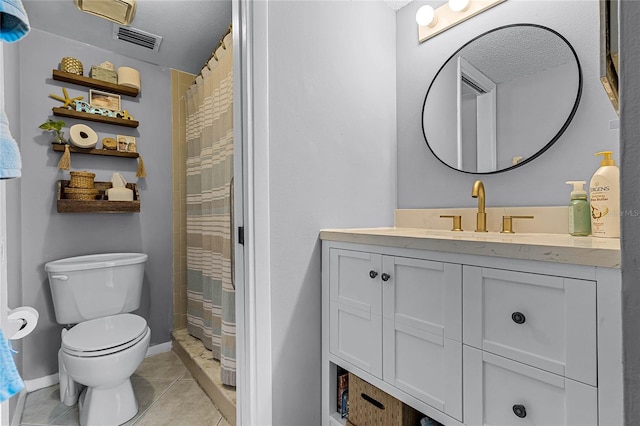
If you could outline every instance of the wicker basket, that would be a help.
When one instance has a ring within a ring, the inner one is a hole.
[[[420,419],[424,416],[416,410],[351,373],[349,373],[349,411],[348,424],[355,426],[412,426],[420,423]]]
[[[83,74],[83,66],[81,62],[77,59],[72,57],[63,57],[61,61],[60,66],[61,71],[62,71],[82,76]]]
[[[95,174],[90,172],[82,171],[83,172],[72,171],[70,174],[70,181],[69,188],[94,189],[94,182]]]
[[[67,199],[76,200],[94,200],[99,193],[99,189],[92,189],[74,188],[66,187],[64,191]]]

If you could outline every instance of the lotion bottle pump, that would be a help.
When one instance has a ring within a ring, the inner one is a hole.
[[[601,161],[601,166],[594,174],[590,182],[591,225],[591,229],[593,237],[605,237],[616,238],[620,236],[620,201],[619,178],[619,170],[611,156],[612,151],[602,151],[594,155],[601,155],[605,158]]]
[[[570,199],[571,199],[568,212],[568,226],[569,234],[573,236],[588,236],[591,232],[591,217],[589,205],[587,198],[587,193],[584,189],[585,181],[567,181],[566,183],[573,186],[573,190],[570,195]]]

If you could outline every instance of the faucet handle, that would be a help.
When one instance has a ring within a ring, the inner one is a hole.
[[[451,218],[453,219],[453,223],[451,231],[463,231],[462,227],[461,226],[461,216],[459,215],[440,215],[440,218]]]
[[[532,219],[535,217],[533,216],[524,216],[512,215],[510,216],[503,216],[503,229],[500,233],[514,233],[513,228],[512,219]]]

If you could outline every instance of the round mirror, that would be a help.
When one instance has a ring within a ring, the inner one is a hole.
[[[466,173],[486,174],[509,170],[533,160],[551,146],[565,131],[577,110],[582,90],[582,72],[576,52],[566,39],[554,30],[536,24],[513,24],[491,30],[468,42],[454,53],[439,70],[428,89],[423,106],[423,131],[428,146],[435,156],[447,166]]]

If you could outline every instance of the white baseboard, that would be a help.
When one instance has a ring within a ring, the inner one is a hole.
[[[22,416],[24,409],[27,392],[25,384],[25,388],[19,394],[13,417],[11,421],[11,426],[19,426],[21,421]]]
[[[149,347],[146,353],[145,357],[147,357],[170,351],[172,350],[172,345],[171,341],[170,341],[155,345]]]
[[[35,379],[29,380],[24,380],[26,392],[31,392],[54,385],[59,383],[59,377],[57,372],[51,375]]]

